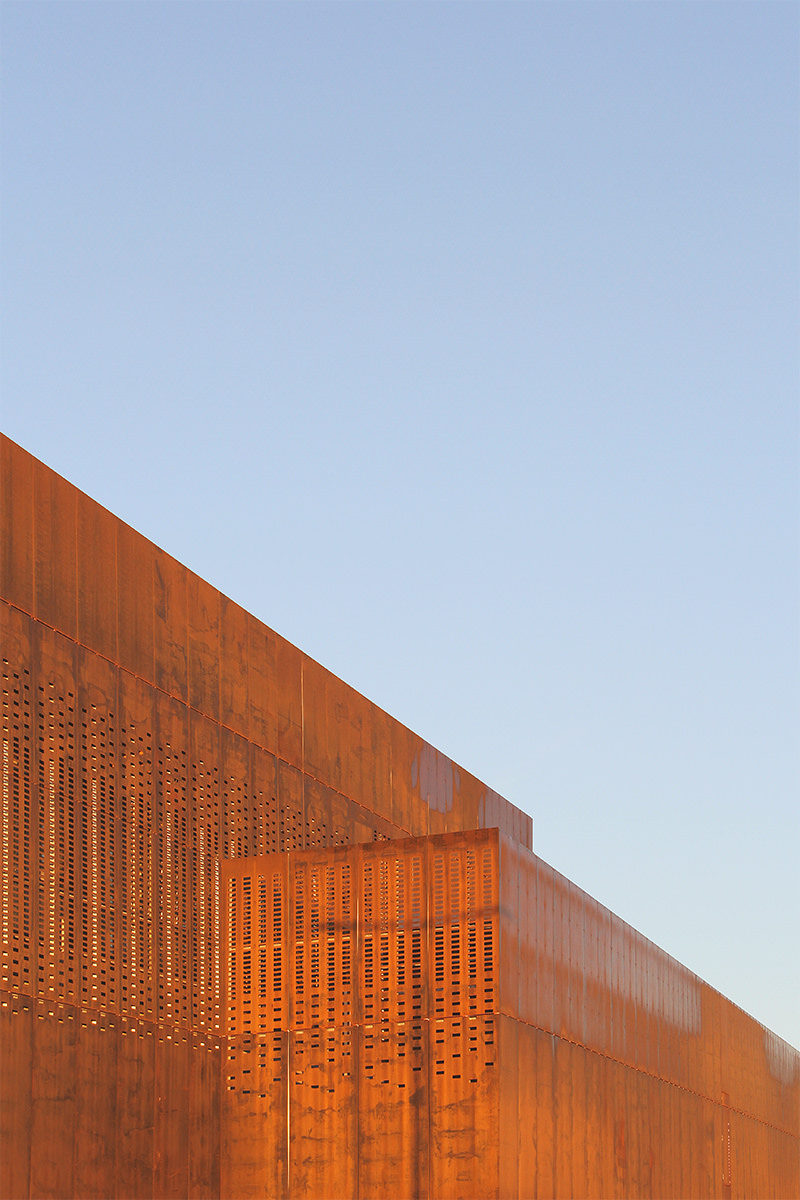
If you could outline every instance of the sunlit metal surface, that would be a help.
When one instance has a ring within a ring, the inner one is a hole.
[[[0,1194],[5,1197],[798,1195],[798,1055],[531,854],[531,819],[5,438],[0,440],[0,633],[3,667],[0,923],[2,1051]]]
[[[228,1057],[222,1092],[222,1188],[225,1195],[496,1197],[790,1195],[798,1193],[799,1055],[528,851],[492,829],[328,850],[299,851],[223,863],[223,969]],[[275,1149],[265,1155],[262,1132],[267,1122]]]

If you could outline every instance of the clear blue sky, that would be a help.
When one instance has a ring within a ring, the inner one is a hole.
[[[797,1047],[800,1042],[800,687],[798,475],[798,6],[793,4],[172,5],[2,4],[2,426],[9,435],[534,816],[537,852]]]

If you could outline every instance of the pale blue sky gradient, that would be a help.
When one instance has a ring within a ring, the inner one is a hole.
[[[9,435],[535,817],[536,852],[784,1037],[800,1046],[800,690],[798,472],[798,6],[793,4],[177,5],[4,3],[2,11],[2,426]]]

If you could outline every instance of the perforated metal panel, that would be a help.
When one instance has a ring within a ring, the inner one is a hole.
[[[242,1181],[234,1157],[257,1160],[264,1103],[284,1132],[270,1133],[287,1151],[280,1160],[289,1196],[378,1195],[485,1196],[716,1195],[736,1177],[735,1129],[715,1081],[724,1076],[761,1115],[748,1126],[748,1178],[766,1180],[778,1160],[783,1180],[794,1180],[786,1148],[797,1145],[797,1055],[791,1091],[767,1087],[761,1102],[741,1063],[761,1056],[757,1072],[764,1081],[763,1030],[528,852],[487,831],[337,849],[297,852],[223,864],[228,910],[226,961],[231,974],[230,1033],[258,1044],[274,1038],[273,1076],[263,1075],[261,1106],[242,1114],[253,1073],[248,1059],[230,1057],[225,1106],[236,1113],[236,1154],[223,1128],[223,1179]],[[264,1161],[239,1194],[256,1196],[278,1182]],[[706,1046],[693,1068],[670,1050],[680,1035]],[[725,1022],[735,1022],[737,1055],[723,1030]],[[778,1118],[777,1095],[793,1098]],[[271,975],[256,963],[280,963]]]
[[[497,836],[489,834],[365,844],[344,850],[306,851],[222,864],[226,912],[223,947],[228,983],[226,1000],[227,1030],[232,1042],[265,1046],[289,1033],[289,1061],[275,1053],[273,1061],[285,1074],[266,1078],[264,1101],[275,1111],[278,1089],[285,1089],[289,1195],[385,1195],[387,1186],[409,1195],[448,1194],[442,1179],[462,1189],[468,1176],[475,1195],[497,1194],[497,1155],[483,1154],[496,1135],[497,1081],[496,1021],[498,932]],[[224,1106],[236,1115],[236,1149],[223,1130],[223,1188],[244,1185],[236,1159],[256,1161],[261,1134],[260,1107],[250,1104],[250,1146],[242,1110],[252,1086],[252,1060],[239,1050],[229,1055]],[[266,1163],[263,1176],[249,1178],[250,1195],[276,1184]],[[485,1179],[465,1164],[476,1146],[486,1166]],[[431,1136],[436,1139],[436,1162],[431,1157]]]

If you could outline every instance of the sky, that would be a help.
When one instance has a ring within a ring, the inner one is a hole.
[[[0,96],[0,423],[8,435],[531,815],[538,854],[796,1047],[800,1046],[800,361],[799,6],[788,4],[48,4],[5,2],[0,9],[3,81]]]

